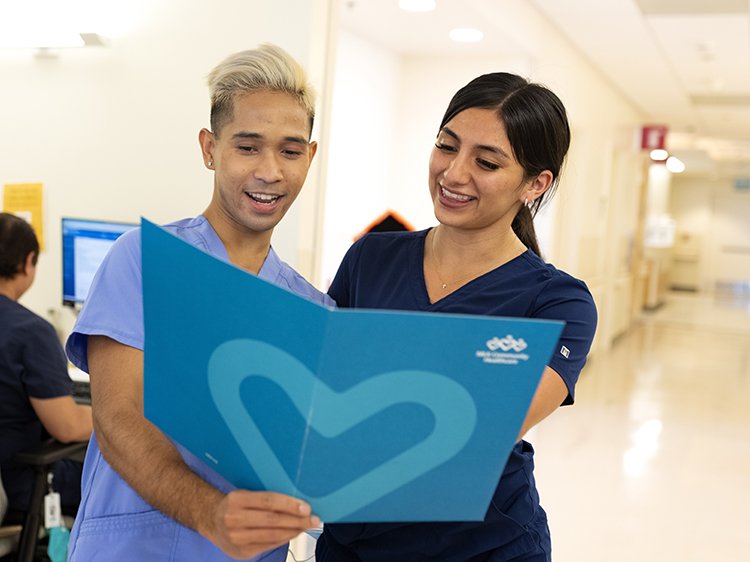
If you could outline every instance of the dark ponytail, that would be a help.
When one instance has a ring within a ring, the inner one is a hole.
[[[512,222],[512,229],[516,235],[526,247],[533,251],[536,255],[541,256],[541,254],[534,226],[532,213],[528,206],[524,204],[520,208]]]
[[[540,255],[533,219],[545,200],[550,199],[556,190],[562,168],[570,143],[570,130],[565,109],[559,98],[544,86],[532,83],[517,75],[499,72],[479,76],[458,91],[449,104],[440,126],[440,130],[459,113],[470,108],[494,109],[505,128],[508,139],[516,159],[524,171],[524,182],[533,179],[545,170],[551,171],[553,178],[552,183],[547,191],[528,205],[522,205],[512,223],[513,231],[528,248]]]

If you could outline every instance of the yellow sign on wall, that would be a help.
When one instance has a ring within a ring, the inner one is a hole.
[[[42,207],[43,199],[43,183],[26,183],[24,184],[5,184],[3,194],[3,211],[14,214],[26,220],[32,225],[38,239],[41,251],[44,247]]]

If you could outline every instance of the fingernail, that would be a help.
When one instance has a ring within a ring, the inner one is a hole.
[[[299,504],[299,512],[303,515],[308,515],[311,513],[311,509],[309,505],[305,504]]]
[[[313,525],[313,527],[319,527],[321,523],[320,519],[316,516],[312,516],[311,521]]]

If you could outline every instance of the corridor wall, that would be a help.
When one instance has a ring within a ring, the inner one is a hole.
[[[485,72],[508,70],[545,84],[561,97],[568,110],[574,137],[558,195],[537,222],[545,258],[587,282],[598,303],[601,320],[596,345],[607,345],[628,326],[634,271],[633,248],[636,238],[641,181],[643,175],[642,156],[635,144],[635,135],[644,119],[633,105],[608,83],[567,40],[526,1],[505,2],[502,22],[488,14],[487,24],[494,32],[505,33],[523,49],[517,54],[419,55],[399,52],[345,30],[339,33],[328,171],[323,244],[323,263],[319,284],[326,286],[353,237],[376,215],[391,207],[420,229],[435,223],[427,189],[427,163],[440,119],[452,94],[472,77]],[[364,78],[373,95],[369,97],[365,88],[354,83]],[[349,155],[356,146],[358,158],[344,157],[344,145]],[[380,126],[371,126],[374,118]]]
[[[109,15],[130,24],[119,35],[107,38],[106,46],[62,50],[40,57],[29,51],[0,51],[0,121],[3,133],[0,137],[0,184],[36,182],[44,183],[44,226],[46,247],[40,258],[36,283],[21,302],[36,312],[50,318],[64,334],[72,326],[73,314],[61,306],[60,218],[64,216],[136,222],[142,215],[154,221],[164,222],[198,214],[206,208],[212,192],[212,174],[203,166],[198,143],[198,130],[209,125],[209,100],[205,79],[210,69],[228,54],[270,41],[283,47],[308,68],[319,92],[324,98],[325,50],[330,2],[326,0],[289,0],[282,11],[274,0],[223,0],[213,3],[190,0],[135,0],[128,2],[106,2]],[[318,174],[315,166],[299,200],[275,234],[273,245],[288,263],[311,271],[311,264],[298,262],[313,254],[310,222],[315,216]]]

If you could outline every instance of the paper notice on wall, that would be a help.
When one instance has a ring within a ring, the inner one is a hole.
[[[44,250],[43,221],[42,213],[43,203],[43,183],[25,183],[23,184],[5,184],[3,192],[3,211],[14,214],[22,218],[31,224],[35,232],[39,242],[40,250]]]

